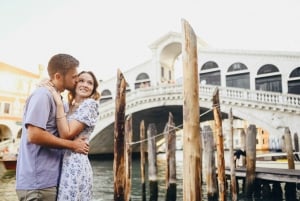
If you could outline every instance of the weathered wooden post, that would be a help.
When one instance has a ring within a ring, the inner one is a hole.
[[[255,174],[256,164],[256,136],[257,132],[256,127],[255,125],[249,125],[246,136],[246,175],[245,192],[247,197],[250,198],[251,198],[254,191]]]
[[[225,201],[226,199],[226,183],[225,170],[224,151],[224,139],[222,129],[222,120],[220,107],[219,96],[219,92],[218,88],[216,88],[213,94],[213,112],[214,116],[215,128],[217,136],[216,143],[217,149],[217,153],[218,169],[217,167],[218,174],[219,200],[221,201]]]
[[[172,113],[169,113],[169,116],[167,126],[166,145],[166,157],[167,161],[166,172],[166,189],[167,187],[166,201],[175,201],[176,199],[176,156],[175,158],[176,152],[176,133],[175,126]]]
[[[146,151],[145,144],[144,139],[145,141],[145,129],[144,120],[142,120],[140,124],[140,139],[141,143],[140,144],[140,162],[141,174],[142,192],[142,201],[146,201],[146,192],[145,175],[145,157]]]
[[[237,201],[237,184],[235,172],[235,168],[236,164],[235,163],[233,150],[234,148],[233,144],[234,142],[234,135],[233,120],[232,109],[231,107],[229,112],[230,128],[230,136],[229,134],[230,150],[231,170],[231,189],[232,201]]]
[[[295,165],[293,152],[293,148],[291,134],[289,128],[285,128],[284,133],[284,137],[286,150],[288,162],[288,168],[291,169],[295,169]],[[286,183],[285,186],[285,197],[291,200],[296,200],[296,184],[294,183]]]
[[[284,137],[286,150],[288,162],[288,169],[295,169],[295,165],[293,153],[293,147],[291,135],[289,128],[285,128],[284,133]]]
[[[183,168],[183,201],[198,201],[202,200],[201,189],[201,169],[202,157],[200,145],[201,143],[200,134],[199,136],[200,131],[199,100],[199,92],[197,48],[197,39],[195,34],[188,22],[183,19],[182,21],[183,35],[182,55],[183,65],[183,135],[183,161],[184,159]]]
[[[131,188],[132,184],[131,180],[132,164],[132,150],[131,146],[132,140],[132,117],[133,116],[129,115],[126,120],[125,125],[125,146],[126,150],[125,159],[125,171],[126,175],[125,188],[125,201],[130,201],[131,199]]]
[[[295,148],[295,152],[299,152],[299,141],[298,134],[296,133],[294,133],[294,142]]]
[[[207,188],[207,195],[208,201],[217,200],[218,196],[217,188],[217,184],[215,158],[215,154],[214,137],[213,132],[210,126],[204,126],[203,133],[202,131],[203,145],[203,149],[204,153],[203,155],[204,169],[206,174],[205,175],[206,184]]]
[[[241,149],[242,151],[246,151],[246,136],[244,128],[240,130],[241,145]],[[242,167],[246,167],[246,156],[241,155],[240,158],[241,156]],[[244,178],[242,178],[242,190],[244,194],[245,192],[245,187],[246,179]],[[237,192],[239,192],[239,185],[237,185]]]
[[[150,201],[157,201],[158,197],[158,191],[157,172],[157,167],[156,148],[156,141],[155,137],[157,134],[157,132],[156,127],[154,123],[150,123],[147,130],[148,141],[148,172],[150,191]]]
[[[125,156],[124,148],[125,148],[124,142],[125,124],[125,118],[126,96],[126,81],[123,75],[118,68],[117,75],[117,89],[115,105],[115,113],[114,136],[114,161],[113,165],[114,175],[114,201],[125,201],[125,186],[126,182],[125,162],[124,156]]]

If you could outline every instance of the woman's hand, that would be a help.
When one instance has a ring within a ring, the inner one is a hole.
[[[63,104],[61,96],[62,95],[58,92],[56,90],[52,85],[47,84],[45,87],[49,89],[49,90],[52,94],[55,101],[57,105],[59,104]]]
[[[44,79],[40,81],[37,85],[39,87],[46,87],[52,94],[57,105],[58,104],[63,104],[60,93],[56,91],[56,89],[54,87],[53,83],[48,79]]]

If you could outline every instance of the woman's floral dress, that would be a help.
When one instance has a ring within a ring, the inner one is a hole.
[[[76,153],[70,150],[66,150],[63,157],[61,173],[60,181],[58,191],[58,201],[87,201],[92,200],[92,193],[93,175],[91,165],[87,155]],[[68,116],[68,120],[74,119],[85,124],[86,126],[82,132],[77,136],[87,136],[87,140],[93,131],[99,115],[98,109],[99,105],[94,99],[87,99],[79,105],[77,110],[73,113]]]

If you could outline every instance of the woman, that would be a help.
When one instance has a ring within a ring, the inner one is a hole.
[[[57,105],[57,112],[56,116],[57,120],[57,126],[59,131],[60,137],[68,139],[74,139],[80,136],[85,136],[87,141],[88,141],[90,135],[93,131],[99,115],[98,108],[99,106],[97,101],[100,97],[100,95],[97,91],[98,83],[94,74],[89,71],[83,71],[78,74],[78,80],[74,91],[71,91],[68,96],[69,102],[69,109],[67,114],[65,114],[64,105],[60,95],[52,86],[50,89]],[[70,150],[66,150],[64,154],[62,165],[61,176],[58,191],[57,201],[66,201],[70,200],[74,201],[85,200],[92,200],[92,186],[93,182],[92,173],[92,169],[87,155],[76,153]]]

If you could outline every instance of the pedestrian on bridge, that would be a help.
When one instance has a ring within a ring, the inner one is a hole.
[[[237,149],[234,153],[234,163],[236,167],[236,161],[239,160],[241,155],[245,157],[246,157],[246,151],[240,150],[242,149]]]

